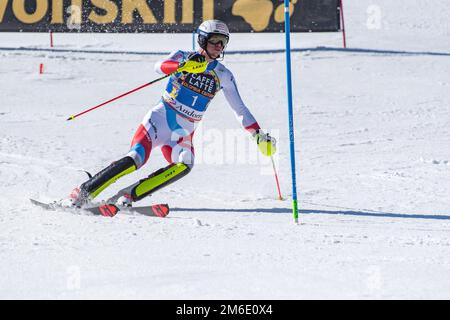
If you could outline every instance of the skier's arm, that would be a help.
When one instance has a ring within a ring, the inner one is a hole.
[[[193,53],[189,55],[185,60],[184,55],[182,51],[177,51],[172,53],[164,60],[160,61],[155,64],[155,71],[161,74],[170,74],[176,72],[201,73],[205,71],[207,66],[207,62],[203,56],[197,53]]]
[[[224,91],[224,94],[229,104],[233,110],[236,116],[246,130],[251,133],[252,136],[258,145],[259,150],[266,156],[272,156],[276,151],[276,140],[267,133],[264,133],[255,119],[243,102],[238,90],[234,77],[230,71],[226,69],[225,76],[222,80],[222,87]]]
[[[249,110],[245,105],[239,93],[233,74],[228,70],[226,70],[223,77],[220,79],[222,87],[225,97],[236,116],[238,120],[245,129],[254,136],[260,128],[259,124],[257,122],[254,117]]]
[[[183,59],[184,55],[182,51],[175,51],[170,54],[164,60],[160,61],[157,62],[154,67],[155,71],[160,74],[170,74],[174,72],[178,69],[180,63]]]

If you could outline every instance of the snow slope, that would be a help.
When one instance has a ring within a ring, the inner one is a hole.
[[[59,212],[46,212],[29,204],[29,197],[47,200],[64,197],[86,178],[81,168],[96,172],[125,154],[135,129],[148,109],[157,102],[165,83],[157,84],[69,123],[64,120],[69,116],[156,78],[152,65],[162,56],[150,55],[103,54],[7,50],[3,48],[48,48],[48,34],[0,34],[0,233],[0,298],[89,299],[105,298],[138,299],[450,299],[450,151],[450,26],[448,1],[402,0],[349,0],[345,2],[348,51],[341,51],[341,34],[294,34],[293,47],[311,49],[293,54],[293,72],[297,170],[300,207],[300,225],[292,223],[284,54],[226,55],[225,64],[235,73],[243,98],[261,125],[275,135],[279,141],[276,161],[285,202],[278,199],[270,161],[258,155],[253,143],[239,126],[221,93],[213,102],[195,138],[196,166],[190,175],[141,203],[168,202],[173,209],[167,220],[122,214],[112,219]],[[191,35],[101,35],[55,34],[56,48],[87,50],[167,51],[191,47]],[[284,39],[282,34],[233,34],[228,50],[283,48]],[[124,178],[100,196],[103,200],[122,186],[131,183],[166,164],[158,150],[143,169]],[[39,63],[44,63],[45,74],[38,75]],[[318,45],[336,49],[318,49]]]

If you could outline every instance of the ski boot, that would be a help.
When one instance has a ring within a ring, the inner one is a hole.
[[[72,206],[74,207],[81,208],[87,204],[90,200],[89,193],[79,187],[75,187],[72,191],[69,196],[69,200]]]
[[[115,204],[117,206],[120,208],[121,207],[127,208],[132,207],[132,204],[133,200],[131,194],[127,193],[124,194],[118,198]]]

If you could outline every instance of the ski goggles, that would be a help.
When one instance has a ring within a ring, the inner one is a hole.
[[[229,37],[225,35],[219,34],[213,34],[209,36],[207,42],[214,45],[221,43],[222,45],[222,47],[226,47],[229,41]]]

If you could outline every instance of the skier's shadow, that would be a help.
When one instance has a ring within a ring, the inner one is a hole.
[[[318,214],[343,215],[369,217],[399,218],[416,219],[446,220],[450,220],[450,215],[421,214],[407,214],[399,213],[377,212],[346,210],[335,210],[337,211],[325,210],[300,209],[298,214]],[[169,210],[173,211],[196,212],[227,212],[250,213],[271,213],[292,214],[292,209],[288,208],[259,208],[247,209],[231,208],[227,209],[221,208],[188,208],[176,207]]]

